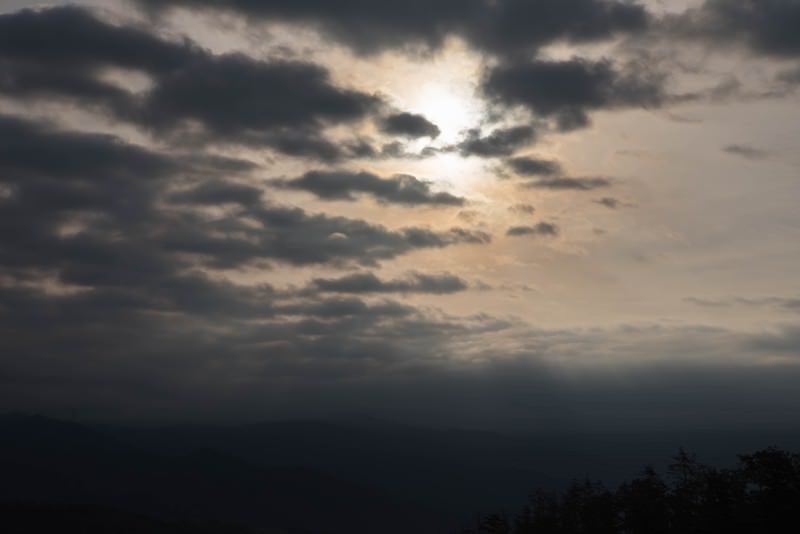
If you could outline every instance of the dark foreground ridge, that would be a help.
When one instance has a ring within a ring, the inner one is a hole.
[[[511,533],[656,533],[687,532],[738,532],[782,532],[767,522],[782,520],[790,508],[800,506],[798,457],[772,448],[745,457],[728,469],[703,465],[684,454],[670,467],[657,467],[669,475],[664,483],[652,470],[636,475],[648,459],[668,458],[677,448],[675,436],[528,436],[464,430],[441,430],[375,422],[278,422],[249,425],[142,427],[85,425],[35,416],[0,416],[0,521],[8,532],[152,533],[304,533],[308,534],[409,533],[453,533],[474,525],[468,532]],[[720,466],[735,459],[734,450],[758,450],[752,439],[714,433],[714,438],[681,435],[679,440]],[[500,514],[480,515],[493,510],[516,510],[535,487],[529,506],[516,517]],[[569,483],[570,479],[600,479],[611,485],[636,476],[613,492],[600,483]],[[796,448],[797,437],[773,441]]]

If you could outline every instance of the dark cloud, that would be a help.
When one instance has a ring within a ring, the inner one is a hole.
[[[555,161],[529,157],[517,157],[506,160],[506,165],[514,172],[519,175],[528,176],[542,175],[547,176],[560,174],[562,169],[559,163]]]
[[[146,97],[146,125],[164,130],[171,130],[187,121],[194,121],[204,126],[208,133],[218,139],[256,143],[284,137],[288,146],[294,141],[293,134],[299,143],[316,138],[313,132],[328,124],[353,122],[364,118],[381,103],[377,97],[359,92],[335,87],[326,68],[308,63],[278,60],[262,62],[243,55],[231,54],[220,56],[207,56],[201,61],[189,63],[165,76]]]
[[[316,214],[272,203],[258,188],[244,183],[251,166],[224,158],[158,152],[109,136],[66,131],[12,117],[0,117],[0,183],[4,192],[0,204],[0,376],[3,406],[24,406],[25,390],[36,390],[43,407],[64,393],[59,402],[78,402],[85,408],[100,399],[81,396],[80,391],[106,389],[106,409],[122,409],[144,394],[157,403],[186,387],[203,389],[210,395],[225,383],[242,382],[262,373],[301,383],[365,373],[364,362],[392,367],[433,357],[448,336],[471,331],[459,321],[433,316],[401,302],[368,300],[371,292],[362,286],[364,299],[323,293],[345,293],[345,280],[315,280],[316,292],[277,290],[267,284],[237,284],[217,269],[252,265],[266,269],[266,262],[299,265],[369,265],[420,249],[489,242],[489,235],[457,228],[442,232],[416,227],[393,230],[356,219]],[[442,294],[463,290],[466,284],[454,276],[414,273],[406,279],[385,281],[372,293],[419,292]],[[207,376],[200,370],[212,367],[219,371]],[[207,207],[225,207],[209,216]]]
[[[516,329],[516,325],[490,318],[436,319],[391,303],[335,299],[306,308],[301,304],[279,320],[248,321],[239,316],[192,317],[137,314],[122,315],[112,302],[101,309],[86,306],[86,297],[55,297],[2,287],[0,291],[0,370],[3,405],[10,410],[32,410],[69,415],[77,410],[83,417],[157,419],[255,420],[273,418],[325,417],[333,413],[357,413],[410,422],[509,429],[530,428],[532,414],[538,431],[569,430],[636,431],[734,428],[741,430],[791,424],[800,404],[797,393],[798,367],[792,362],[767,364],[776,355],[794,360],[800,347],[796,328],[751,335],[698,327],[559,330]],[[582,361],[586,373],[568,373],[563,361]],[[485,337],[513,341],[513,345],[492,346]]]
[[[186,40],[179,42],[166,41],[142,29],[114,25],[100,20],[82,7],[59,7],[37,11],[25,11],[0,16],[0,64],[4,67],[0,80],[0,93],[22,99],[42,98],[67,101],[106,112],[116,119],[139,125],[151,133],[185,144],[216,143],[267,146],[289,156],[310,157],[329,161],[365,154],[356,146],[348,147],[327,138],[324,131],[327,127],[358,122],[377,112],[384,105],[379,97],[333,84],[328,69],[312,63],[279,59],[259,60],[240,54],[214,55]],[[101,76],[109,67],[144,72],[153,85],[137,94]]]
[[[111,136],[59,131],[10,117],[0,117],[0,132],[7,141],[0,149],[0,181],[8,194],[4,196],[0,222],[0,263],[11,276],[41,277],[41,273],[52,273],[60,283],[90,287],[105,280],[113,280],[116,286],[173,277],[193,266],[234,267],[256,262],[273,261],[295,264],[373,264],[422,248],[441,248],[460,243],[487,243],[491,238],[487,234],[456,228],[443,232],[415,227],[393,230],[361,220],[310,213],[263,200],[259,188],[230,181],[208,180],[201,171],[201,181],[192,186],[186,186],[198,177],[190,159],[162,154],[125,143]],[[215,219],[194,208],[234,203],[238,209]],[[209,166],[209,157],[200,157],[198,168]],[[172,183],[181,183],[177,191]]]
[[[755,53],[778,57],[797,57],[800,53],[800,34],[796,31],[800,23],[800,3],[793,0],[706,0],[701,6],[674,17],[667,19],[667,27],[681,37],[693,38],[717,44],[732,44],[745,46]]]
[[[619,33],[637,32],[647,27],[648,17],[644,8],[632,3],[613,0],[501,0],[490,2],[482,0],[409,0],[401,3],[381,0],[366,3],[355,0],[346,0],[333,3],[322,0],[236,0],[225,2],[218,0],[139,0],[140,4],[154,10],[161,10],[171,6],[223,9],[239,13],[249,18],[314,25],[330,37],[344,43],[360,53],[372,53],[388,48],[423,46],[430,49],[440,47],[449,35],[463,36],[474,48],[496,54],[505,55],[534,50],[556,40],[584,41],[607,39]]]
[[[3,74],[0,78],[0,93],[20,98],[50,98],[67,99],[95,107],[104,107],[118,114],[133,114],[134,102],[127,91],[100,78],[103,69],[112,68],[141,71],[153,76],[163,75],[204,55],[200,49],[187,43],[172,43],[162,40],[143,29],[110,24],[100,20],[82,7],[65,6],[35,11],[27,10],[0,16],[0,64]]]
[[[536,137],[536,132],[532,126],[516,126],[504,129],[495,129],[485,137],[480,130],[474,129],[467,132],[466,139],[455,146],[463,156],[497,157],[510,155],[519,149],[533,142]]]
[[[559,234],[559,229],[557,225],[550,223],[541,222],[533,226],[518,226],[512,227],[507,230],[506,235],[511,237],[532,236],[555,236]]]
[[[433,139],[439,136],[441,132],[437,126],[421,115],[404,112],[391,115],[383,119],[380,124],[381,130],[388,134],[408,137],[410,138],[429,137]]]
[[[112,66],[158,73],[166,73],[180,67],[193,58],[203,57],[204,52],[185,43],[177,44],[163,41],[145,29],[128,26],[118,26],[101,21],[84,8],[73,6],[64,6],[55,8],[39,10],[26,10],[0,15],[0,54],[5,59],[11,59],[32,65],[52,67],[59,66],[65,70],[93,72],[95,68]]]
[[[770,154],[767,151],[747,145],[735,144],[724,146],[723,151],[730,154],[742,157],[746,159],[755,160],[760,160],[768,158]]]
[[[171,6],[194,8],[202,7],[235,12],[247,17],[270,21],[280,21],[315,25],[329,36],[348,45],[359,53],[370,53],[393,47],[403,48],[417,44],[433,48],[440,46],[446,37],[484,10],[482,0],[409,0],[404,2],[344,0],[334,3],[323,0],[235,0],[231,1],[209,0],[139,0],[139,3],[153,10],[162,10]]]
[[[180,164],[173,159],[138,146],[125,143],[111,135],[65,132],[51,129],[44,125],[7,115],[0,115],[0,133],[4,141],[0,147],[0,167],[4,180],[24,182],[29,176],[55,178],[66,184],[70,179],[101,182],[105,180],[120,181],[137,181],[141,183],[149,179],[163,178],[178,170]]]
[[[442,248],[458,244],[484,244],[492,239],[487,234],[456,228],[443,232],[417,227],[393,230],[361,220],[310,213],[298,208],[267,204],[248,209],[234,216],[210,221],[196,214],[185,214],[173,217],[160,232],[162,245],[172,250],[207,257],[210,264],[219,267],[233,267],[260,260],[273,260],[298,265],[328,264],[339,265],[347,264],[374,265],[380,261],[392,259],[417,249]]]
[[[554,61],[540,60],[503,63],[489,70],[483,83],[483,91],[490,100],[503,107],[522,106],[538,117],[553,117],[561,130],[569,130],[586,126],[589,122],[588,112],[593,110],[632,107],[653,107],[661,105],[664,100],[661,77],[650,73],[637,65],[619,71],[609,60],[595,62],[577,58],[567,61]]]
[[[381,202],[411,205],[431,205],[460,206],[466,203],[464,199],[445,192],[432,192],[430,183],[409,175],[398,175],[388,178],[382,178],[374,174],[366,172],[326,171],[310,171],[295,179],[274,181],[273,183],[279,187],[307,191],[323,199],[355,201],[355,194],[363,193],[371,195]]]
[[[382,280],[373,274],[364,272],[335,279],[316,278],[312,282],[306,291],[329,293],[362,294],[385,293],[413,293],[446,294],[454,293],[466,290],[468,286],[466,282],[457,276],[446,274],[434,275],[419,273],[411,273],[404,279]]]
[[[3,74],[0,78],[0,93],[21,98],[46,97],[68,98],[108,107],[120,113],[129,112],[132,104],[128,92],[99,78],[103,68],[114,68],[143,71],[155,75],[164,74],[202,55],[200,50],[188,44],[175,44],[164,41],[140,28],[117,26],[101,21],[84,9],[72,6],[37,11],[29,10],[0,15],[0,64]]]
[[[642,6],[632,2],[585,0],[539,0],[534,2],[526,0],[500,0],[486,3],[486,11],[481,19],[468,29],[468,34],[474,46],[501,55],[514,55],[534,50],[546,44],[560,40],[579,42],[606,39],[620,33],[636,33],[648,27],[648,14]]]
[[[260,202],[263,192],[258,188],[246,185],[219,181],[208,181],[186,190],[177,191],[167,196],[170,203],[215,206],[230,203],[240,204],[246,206],[254,205]]]
[[[570,177],[560,177],[562,178],[546,179],[526,183],[526,187],[535,188],[557,190],[572,190],[585,191],[609,187],[611,186],[611,182],[608,178],[588,177],[582,177],[578,178]]]
[[[396,159],[421,160],[438,155],[443,150],[432,146],[427,146],[417,152],[410,151],[409,147],[405,142],[393,141],[384,144],[378,148],[373,147],[371,157],[378,159]]]

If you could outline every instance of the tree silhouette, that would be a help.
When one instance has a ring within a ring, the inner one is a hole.
[[[532,493],[528,503],[511,522],[496,513],[483,518],[476,532],[490,534],[716,534],[797,533],[797,512],[800,508],[800,455],[772,448],[740,456],[737,468],[723,469],[702,464],[684,450],[680,450],[669,467],[667,481],[663,480],[652,467],[646,467],[639,476],[622,484],[613,492],[600,483],[576,480],[560,493],[539,491]]]

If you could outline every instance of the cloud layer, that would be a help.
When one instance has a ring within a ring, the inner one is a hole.
[[[615,0],[262,0],[137,0],[115,10],[66,5],[0,13],[0,403],[10,409],[137,419],[323,416],[338,411],[471,426],[536,425],[541,429],[681,425],[789,424],[798,409],[796,297],[776,274],[792,268],[795,188],[791,112],[800,56],[800,6],[791,0],[707,0],[683,12],[660,15],[639,2]],[[745,263],[763,297],[716,297]],[[704,299],[684,294],[698,278],[712,286]],[[709,48],[708,58],[686,57],[698,44]],[[763,105],[746,122],[738,107]],[[419,103],[426,89],[446,95]],[[212,15],[214,33],[200,31]]]

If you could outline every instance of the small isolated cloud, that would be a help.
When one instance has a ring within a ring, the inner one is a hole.
[[[531,188],[558,190],[570,190],[585,191],[609,187],[611,186],[611,182],[608,178],[592,177],[575,178],[567,177],[561,178],[547,179],[529,182],[525,186]]]
[[[559,232],[558,226],[551,223],[541,222],[533,226],[518,226],[512,227],[507,230],[506,235],[510,237],[537,236],[557,236]]]
[[[595,203],[603,206],[610,209],[614,210],[623,207],[635,207],[635,205],[630,203],[625,202],[613,197],[604,197],[594,201]]]
[[[518,157],[507,160],[506,165],[516,174],[524,176],[549,176],[556,175],[561,173],[561,165],[555,161],[531,157]]]
[[[751,160],[762,160],[769,157],[769,152],[764,150],[747,145],[737,144],[731,144],[723,148],[724,152]]]
[[[795,312],[800,311],[800,298],[792,298],[771,296],[765,297],[738,297],[719,299],[713,299],[693,297],[687,297],[683,301],[697,306],[709,308],[731,308],[735,307],[750,308],[759,308],[770,307]]]

